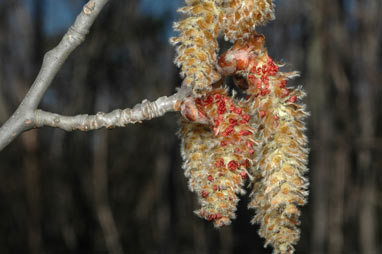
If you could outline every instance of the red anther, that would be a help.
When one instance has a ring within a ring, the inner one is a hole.
[[[215,191],[219,190],[218,189],[217,185],[213,185],[213,190]]]
[[[249,100],[251,96],[250,95],[246,95],[245,98],[247,100]]]
[[[232,113],[233,110],[234,112],[235,106],[232,104],[229,109]]]
[[[242,112],[242,108],[238,107],[237,106],[234,110],[235,113],[237,114],[241,114]]]
[[[269,64],[273,64],[273,59],[269,56],[268,55],[267,63]]]
[[[218,107],[224,107],[225,109],[226,105],[226,104],[224,100],[220,100],[222,101],[218,102]]]
[[[225,129],[227,130],[224,130],[222,134],[223,136],[227,136],[231,134],[234,130],[233,126],[229,126]]]
[[[279,67],[277,65],[273,64],[271,69],[272,75],[272,76],[277,75],[275,74],[279,71]]]
[[[295,101],[296,103],[297,97],[298,96],[293,96],[289,98],[288,102],[294,103]]]
[[[208,175],[207,179],[212,182],[214,179],[212,175]]]
[[[212,214],[208,216],[207,219],[208,221],[212,221],[215,220],[216,216],[215,214]]]
[[[222,146],[220,147],[223,147],[227,145],[227,142],[223,140],[222,140],[220,145]]]
[[[254,144],[253,142],[249,141],[247,141],[246,144],[248,148],[252,148]]]
[[[269,75],[271,76],[275,76],[277,74],[278,70],[278,66],[276,66],[276,65],[272,63],[270,66],[270,68]]]
[[[251,83],[254,83],[256,79],[255,75],[251,74],[247,76],[249,77],[248,78]]]
[[[221,99],[221,95],[219,94],[215,94],[214,97],[214,98],[218,103]]]
[[[204,198],[208,197],[209,193],[210,192],[208,192],[204,190],[203,190],[201,194],[203,198]]]
[[[216,168],[220,167],[224,167],[225,165],[224,166],[224,162],[223,158],[221,158],[217,160],[215,164],[215,165]]]
[[[236,153],[241,153],[241,149],[239,148],[235,148],[234,151]]]
[[[264,96],[270,93],[270,89],[264,88],[266,89],[262,89],[260,92],[261,95]]]
[[[256,71],[256,66],[253,66],[250,71],[250,73],[255,73]]]
[[[247,136],[252,134],[253,133],[247,130],[242,130],[238,133],[243,136]]]
[[[218,119],[215,119],[214,122],[214,126],[217,127],[221,124],[220,123]]]
[[[239,165],[238,165],[237,161],[233,160],[231,160],[228,164],[228,166],[229,170],[233,171],[237,169]]]
[[[201,106],[201,99],[200,98],[196,98],[195,101],[196,104],[200,104]]]
[[[282,98],[283,98],[289,95],[290,91],[289,93],[289,89],[285,88],[284,87],[282,91],[283,93],[281,97]]]
[[[274,120],[277,121],[279,120],[279,117],[276,115],[274,115]]]
[[[269,83],[269,81],[268,76],[263,76],[265,75],[261,76],[261,80],[264,84],[268,85]]]
[[[216,127],[214,127],[213,130],[216,135],[218,132],[218,128]]]
[[[202,100],[202,104],[205,106],[206,106],[212,103],[213,102],[213,98],[209,95],[203,102]]]
[[[251,118],[251,116],[247,114],[243,114],[242,117],[243,120],[247,122],[249,122],[249,121]]]
[[[259,79],[257,79],[255,83],[257,89],[261,89],[262,85],[262,81]]]
[[[251,117],[249,115],[245,114],[243,115],[242,116],[242,121],[241,119],[240,124],[243,124],[248,123]]]
[[[244,179],[245,179],[247,175],[248,174],[244,171],[240,172],[239,174],[243,180]]]
[[[287,82],[286,80],[282,80],[278,85],[280,88],[284,88],[286,86]]]
[[[249,152],[250,154],[254,154],[255,152],[252,148]]]
[[[222,114],[226,113],[226,108],[225,103],[224,101],[220,101],[218,107],[218,111],[217,109],[218,114]]]
[[[262,68],[262,73],[264,74],[268,72],[268,69],[266,65],[263,65]]]
[[[217,213],[216,215],[216,219],[215,217],[216,221],[217,219],[221,219],[222,217],[223,216],[219,213]]]
[[[266,113],[264,110],[260,110],[259,114],[260,112],[260,117],[263,117],[261,118],[265,117]]]
[[[229,121],[230,125],[234,125],[233,126],[237,125],[237,122],[239,122],[235,119],[230,118]]]

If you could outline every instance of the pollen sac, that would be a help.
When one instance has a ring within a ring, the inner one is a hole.
[[[246,179],[251,176],[247,170],[250,166],[251,162],[254,157],[253,149],[257,142],[253,137],[254,129],[250,126],[251,118],[247,113],[243,103],[227,95],[227,91],[223,89],[214,89],[203,97],[195,99],[195,104],[203,110],[208,118],[212,120],[210,124],[204,125],[198,123],[194,121],[190,121],[186,118],[182,119],[181,128],[179,134],[182,140],[182,154],[184,162],[183,166],[186,176],[189,180],[189,186],[190,190],[197,193],[201,208],[194,212],[199,216],[209,221],[212,221],[216,227],[230,224],[235,217],[236,206],[239,199],[237,195],[245,193],[242,187]]]

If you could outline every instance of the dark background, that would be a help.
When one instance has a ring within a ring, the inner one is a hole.
[[[228,227],[217,230],[209,223],[196,217],[192,211],[198,207],[194,194],[188,191],[181,164],[179,140],[176,136],[179,116],[173,112],[161,118],[119,129],[66,133],[60,129],[45,128],[24,133],[0,153],[0,253],[201,253],[271,253],[271,248],[263,249],[264,241],[257,236],[258,227],[248,224],[254,212],[246,210],[247,196],[239,204],[238,218]],[[289,0],[276,2],[276,20],[259,30],[266,35],[268,48],[271,56],[286,63],[286,70],[300,70],[303,75],[294,82],[303,85],[308,94],[306,100],[311,116],[307,121],[310,144],[310,193],[308,205],[302,208],[301,240],[297,246],[297,253],[332,254],[382,254],[382,62],[382,2],[378,0]],[[157,0],[148,1],[128,0],[111,0],[101,13],[85,42],[70,57],[58,74],[40,105],[45,110],[70,115],[130,107],[146,98],[150,100],[173,93],[181,81],[173,64],[174,50],[167,41],[171,33],[171,22],[178,18],[175,12],[176,6],[183,5],[183,1]],[[40,67],[44,52],[56,45],[85,2],[78,0],[0,0],[0,123],[4,122],[14,111],[33,81]]]

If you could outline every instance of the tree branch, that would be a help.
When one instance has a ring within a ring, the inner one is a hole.
[[[127,108],[123,110],[117,109],[109,113],[100,112],[95,115],[89,115],[85,114],[74,116],[63,116],[58,114],[42,111],[44,110],[36,110],[34,117],[34,125],[29,128],[37,127],[35,128],[46,126],[60,128],[66,131],[80,130],[85,131],[94,130],[102,128],[106,128],[123,127],[127,125],[162,116],[167,112],[178,111],[181,103],[186,96],[190,94],[191,90],[190,89],[182,88],[175,94],[169,97],[164,96],[157,99],[156,101],[152,102],[145,100],[142,103],[138,104],[131,109]]]
[[[69,29],[60,42],[56,47],[45,54],[41,69],[37,77],[32,86],[19,106],[12,116],[6,121],[0,129],[0,151],[16,138],[22,132],[32,128],[34,125],[34,112],[39,104],[43,96],[50,85],[56,74],[72,51],[76,49],[84,40],[96,18],[104,6],[109,0],[90,0],[83,8],[82,12],[77,17],[74,23]]]

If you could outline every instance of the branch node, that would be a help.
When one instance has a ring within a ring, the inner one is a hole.
[[[85,40],[85,37],[88,32],[88,30],[87,29],[85,33],[82,33],[78,31],[77,30],[73,24],[69,29],[69,32],[67,34],[68,39],[71,43],[75,43],[79,45],[80,44]]]
[[[95,3],[94,1],[90,1],[84,6],[83,11],[86,15],[91,15],[92,13],[95,8]]]

